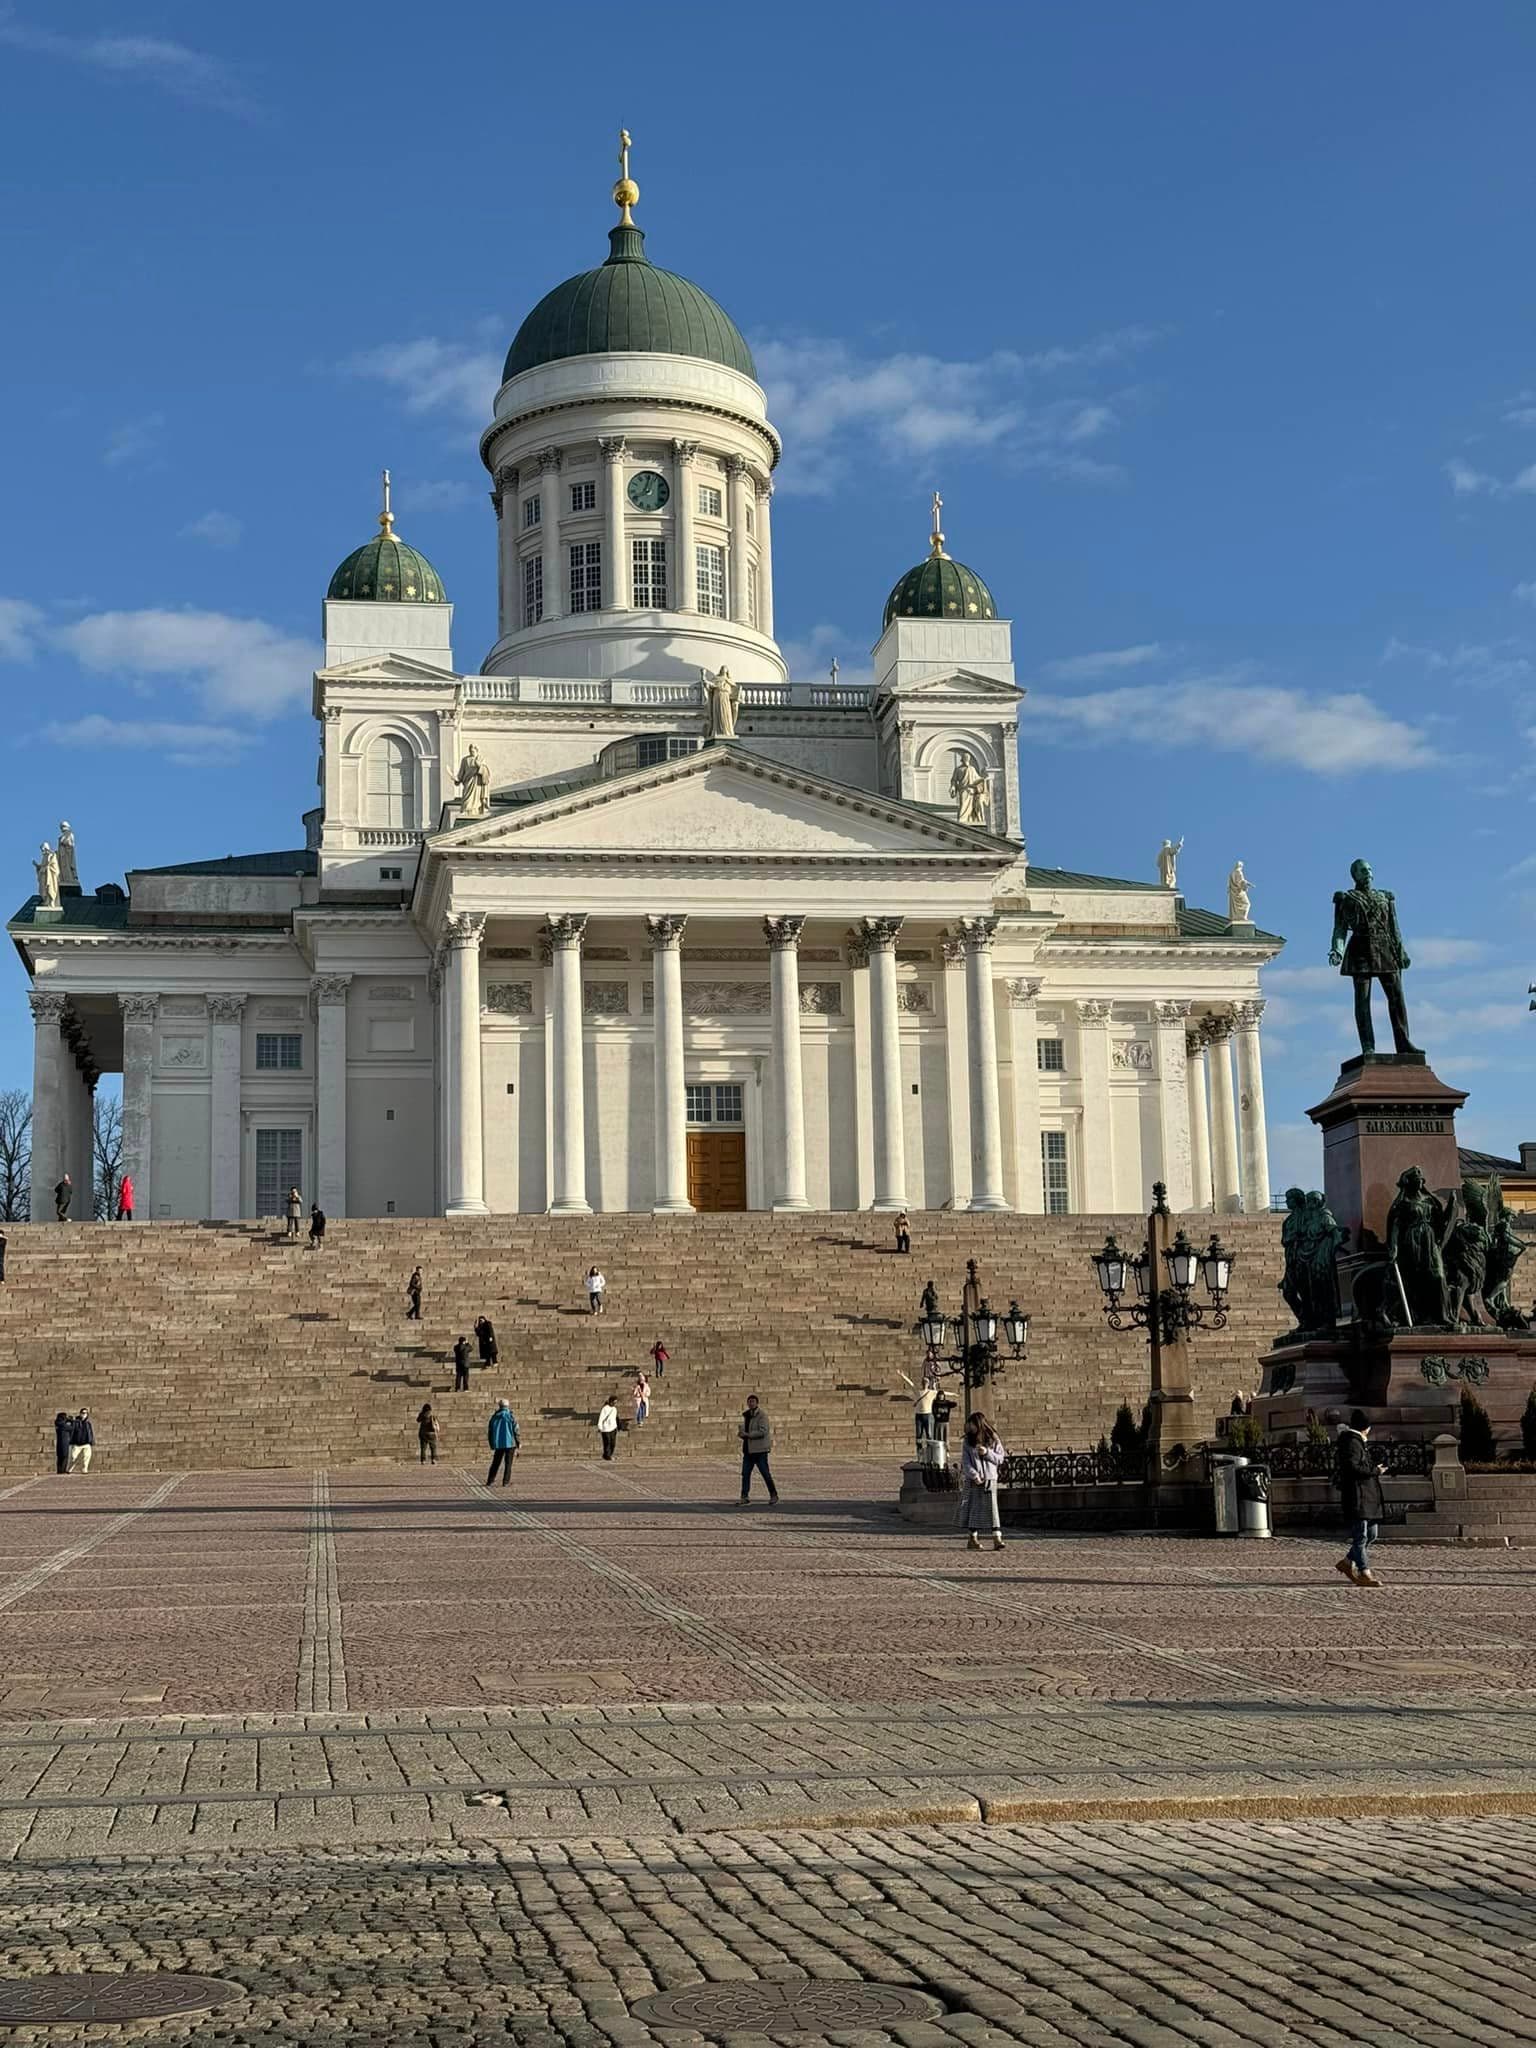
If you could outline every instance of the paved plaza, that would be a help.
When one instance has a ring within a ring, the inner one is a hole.
[[[67,1971],[198,1971],[227,1987],[218,2008],[155,2023],[11,2029],[12,2040],[136,2037],[188,2042],[757,2041],[776,2030],[760,2001],[810,1980],[909,1987],[920,2011],[882,2026],[822,1994],[817,2035],[853,2041],[1161,2044],[1536,2041],[1529,1966],[1536,1949],[1536,1574],[1523,1553],[1383,1546],[1378,1594],[1345,1585],[1328,1542],[1014,1536],[998,1554],[898,1520],[889,1468],[784,1459],[781,1507],[740,1510],[727,1464],[649,1462],[632,1445],[618,1464],[530,1464],[488,1493],[482,1466],[35,1479],[0,1490],[0,1979]],[[737,2017],[660,2031],[635,2014],[647,1997],[704,1983],[749,1995]]]

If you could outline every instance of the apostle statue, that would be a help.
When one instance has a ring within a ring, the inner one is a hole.
[[[487,816],[489,809],[490,773],[475,744],[471,742],[457,772],[456,782],[461,792],[460,819],[471,819]]]
[[[1251,894],[1242,861],[1238,859],[1228,877],[1228,921],[1234,925],[1251,922]]]
[[[1371,1004],[1371,980],[1380,980],[1385,994],[1397,1057],[1422,1061],[1423,1055],[1410,1041],[1401,975],[1411,964],[1400,935],[1393,893],[1374,888],[1371,866],[1360,858],[1351,865],[1352,889],[1335,893],[1334,925],[1328,961],[1354,980],[1356,1023],[1363,1055],[1374,1055],[1375,1043]]]
[[[80,886],[76,858],[76,847],[75,838],[67,820],[60,823],[57,851],[60,889],[78,890]]]
[[[709,739],[719,741],[734,740],[737,736],[737,713],[742,689],[733,679],[727,667],[722,666],[715,675],[701,669],[701,678],[705,692]]]
[[[984,827],[990,822],[992,796],[990,782],[969,753],[958,750],[954,756],[955,765],[950,784],[950,797],[956,801],[959,822],[970,825]]]
[[[55,909],[60,907],[60,865],[58,857],[47,841],[41,844],[39,857],[34,864],[36,879],[36,891],[42,908]]]
[[[1176,843],[1165,836],[1157,855],[1157,867],[1160,886],[1171,889],[1177,887],[1177,860],[1185,842],[1182,836]]]

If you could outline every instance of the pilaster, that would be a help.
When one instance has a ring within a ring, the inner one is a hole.
[[[1077,1025],[1081,1102],[1082,1203],[1085,1212],[1108,1213],[1115,1209],[1108,1025],[1112,1014],[1112,1004],[1106,1000],[1084,1000],[1077,1003]]]
[[[211,1042],[210,1216],[215,1220],[234,1220],[241,1215],[241,1089],[243,1022],[247,994],[220,992],[207,996]]]
[[[1010,1046],[1013,1080],[1015,1207],[1022,1213],[1043,1214],[1044,1206],[1038,1055],[1037,997],[1044,984],[1041,976],[1022,976],[1008,979]]]
[[[1154,1002],[1158,1102],[1161,1140],[1161,1175],[1171,1208],[1176,1214],[1193,1206],[1194,1181],[1185,1039],[1191,1004],[1186,1000],[1171,999]]]

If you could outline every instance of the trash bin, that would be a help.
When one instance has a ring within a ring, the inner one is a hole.
[[[1209,1456],[1216,1534],[1240,1534],[1238,1479],[1239,1470],[1248,1466],[1246,1457],[1220,1453]]]
[[[1270,1501],[1270,1474],[1266,1466],[1247,1464],[1236,1476],[1237,1502],[1241,1535],[1247,1537],[1267,1539],[1272,1536]]]

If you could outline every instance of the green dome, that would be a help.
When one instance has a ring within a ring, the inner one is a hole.
[[[448,601],[439,575],[422,554],[385,531],[351,553],[336,570],[327,589],[327,599],[419,603],[443,603]]]
[[[997,613],[990,589],[973,570],[937,551],[901,577],[892,590],[885,607],[884,624],[887,628],[894,618],[944,618],[992,620]]]
[[[610,230],[611,255],[602,266],[569,279],[547,294],[523,320],[505,361],[504,381],[544,363],[589,354],[609,352],[656,352],[692,357],[719,364],[756,380],[755,366],[749,348],[733,321],[711,297],[685,278],[653,266],[645,256],[643,230],[623,222]]]

